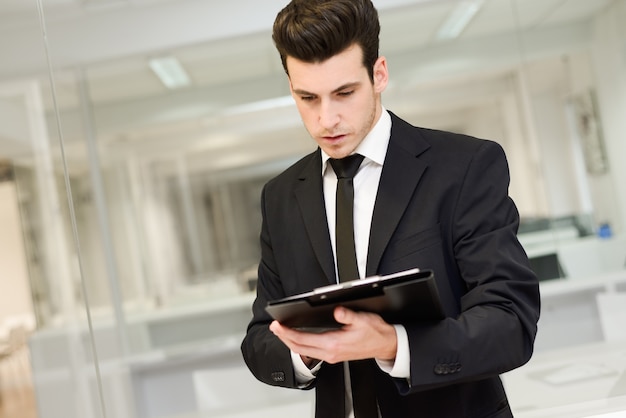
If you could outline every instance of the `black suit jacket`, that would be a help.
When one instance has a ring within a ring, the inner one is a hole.
[[[497,143],[453,133],[414,127],[392,114],[391,138],[382,172],[373,215],[367,262],[367,275],[391,273],[414,267],[434,270],[447,318],[439,322],[404,323],[409,339],[411,362],[411,380],[393,378],[378,369],[375,381],[382,417],[507,417],[511,414],[499,374],[523,365],[531,357],[540,307],[538,281],[516,236],[519,220],[517,209],[508,195],[509,173],[505,154]],[[326,218],[321,178],[321,156],[319,148],[267,183],[262,194],[263,222],[261,236],[262,256],[258,273],[257,297],[253,305],[253,316],[242,344],[242,352],[247,365],[257,379],[271,385],[296,387],[289,349],[267,329],[271,319],[264,310],[267,301],[311,290],[316,287],[336,283],[333,256]]]

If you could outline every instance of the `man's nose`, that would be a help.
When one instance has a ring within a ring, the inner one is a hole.
[[[330,130],[339,124],[340,118],[339,112],[334,103],[330,100],[326,100],[321,103],[319,115],[319,123],[321,127],[325,129]]]

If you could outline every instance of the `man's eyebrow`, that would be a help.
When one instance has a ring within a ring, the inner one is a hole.
[[[333,93],[337,93],[344,90],[354,88],[361,84],[360,82],[356,81],[354,82],[347,83],[333,90]]]
[[[350,82],[338,87],[331,92],[333,93],[337,93],[344,90],[356,87],[362,83],[359,82]],[[317,94],[315,93],[309,92],[303,89],[294,89],[293,92],[299,95],[312,96],[317,96]]]
[[[312,93],[302,89],[293,89],[293,92],[299,95],[311,96],[315,96],[317,94]]]

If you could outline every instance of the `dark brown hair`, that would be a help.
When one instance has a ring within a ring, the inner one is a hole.
[[[370,77],[373,81],[373,67],[378,57],[379,51],[379,38],[380,26],[377,11],[370,0],[293,0],[277,15],[273,28],[273,40],[280,55],[283,67],[288,74],[286,62],[288,56],[310,63],[317,63],[322,62],[341,52],[356,43],[360,46],[363,52],[363,64],[368,71]]]

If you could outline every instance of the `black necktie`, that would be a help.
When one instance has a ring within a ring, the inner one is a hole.
[[[330,163],[337,176],[336,205],[336,248],[337,266],[339,277],[339,281],[345,281],[354,280],[359,278],[354,240],[353,203],[354,196],[353,179],[364,157],[358,154],[354,154],[341,159],[329,159]]]
[[[337,176],[336,207],[336,248],[337,266],[340,282],[358,279],[359,277],[354,238],[353,205],[354,197],[353,178],[358,170],[364,157],[357,153],[341,159],[329,159],[330,163]],[[353,361],[349,362],[355,418],[378,418],[376,397],[374,386],[374,379],[371,360]]]

